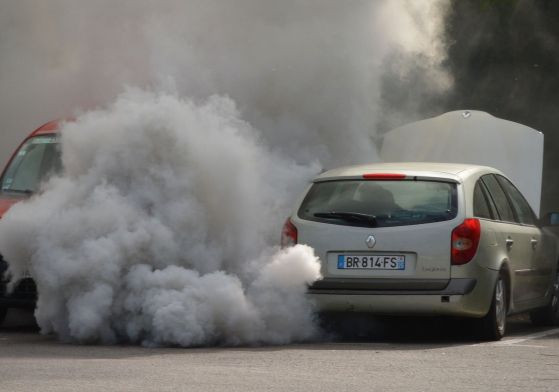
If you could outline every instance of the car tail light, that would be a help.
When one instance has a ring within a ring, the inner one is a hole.
[[[478,246],[481,232],[480,221],[474,218],[464,219],[464,222],[452,231],[451,240],[451,263],[454,265],[460,265],[468,263],[475,256]]]
[[[297,244],[297,229],[293,224],[289,218],[288,218],[285,223],[282,230],[281,241],[281,247],[287,247],[292,246]]]

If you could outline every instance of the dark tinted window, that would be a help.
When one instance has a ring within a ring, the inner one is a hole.
[[[528,224],[532,225],[535,224],[535,220],[534,215],[529,205],[522,195],[510,181],[504,177],[500,176],[496,176],[498,180],[508,195],[510,199],[512,206],[516,213],[519,222],[524,224]]]
[[[473,205],[474,211],[474,216],[482,218],[493,219],[489,205],[483,190],[481,181],[477,181],[474,191]]]
[[[335,224],[357,226],[382,227],[420,224],[453,219],[457,213],[457,206],[456,185],[452,183],[429,181],[384,181],[362,180],[345,180],[314,183],[298,211],[298,216],[303,219]]]
[[[493,175],[486,175],[481,178],[487,187],[494,202],[501,220],[511,222],[516,222],[514,214],[507,198],[503,190]]]

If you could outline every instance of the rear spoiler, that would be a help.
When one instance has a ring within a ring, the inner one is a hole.
[[[392,181],[423,181],[442,182],[458,184],[462,182],[455,178],[431,176],[427,176],[408,175],[397,179],[387,179],[379,178],[375,180]],[[360,176],[338,176],[319,178],[313,180],[313,183],[326,182],[332,181],[355,180],[370,180],[374,178],[367,178],[362,175]]]
[[[484,111],[455,111],[446,113],[439,116],[408,124],[390,131],[384,135],[379,155],[384,162],[440,162],[473,164],[494,167],[508,176],[524,195],[536,214],[540,216],[540,208],[542,181],[544,136],[541,132],[524,125],[495,117]]]

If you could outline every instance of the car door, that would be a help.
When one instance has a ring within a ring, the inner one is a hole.
[[[543,248],[543,240],[541,231],[537,225],[537,220],[530,206],[523,196],[513,184],[506,178],[502,176],[496,176],[497,180],[503,188],[510,201],[510,203],[520,224],[524,226],[530,235],[529,242],[532,255],[529,271],[526,271],[526,279],[529,290],[528,299],[537,299],[545,296],[549,283],[549,278],[552,269],[551,260],[546,257],[546,253]]]
[[[499,224],[496,228],[496,233],[499,246],[505,249],[509,261],[509,265],[512,270],[511,288],[514,305],[517,310],[521,309],[524,305],[521,303],[528,301],[534,297],[534,285],[532,273],[533,266],[534,250],[532,244],[532,239],[538,237],[539,233],[538,229],[534,226],[524,225],[520,223],[518,216],[512,205],[510,198],[505,191],[495,175],[491,174],[482,177],[483,184],[485,184],[498,213],[499,219]]]

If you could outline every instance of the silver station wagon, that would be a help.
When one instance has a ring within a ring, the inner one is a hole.
[[[529,311],[533,322],[539,324],[559,323],[559,284],[557,239],[546,226],[557,222],[558,214],[550,214],[545,222],[540,222],[523,196],[504,174],[493,168],[475,165],[435,163],[382,163],[341,168],[325,172],[316,178],[283,228],[281,245],[306,244],[314,248],[322,263],[322,278],[310,287],[308,293],[315,301],[320,311],[351,311],[390,315],[449,315],[475,318],[483,339],[498,340],[505,334],[507,315]]]

